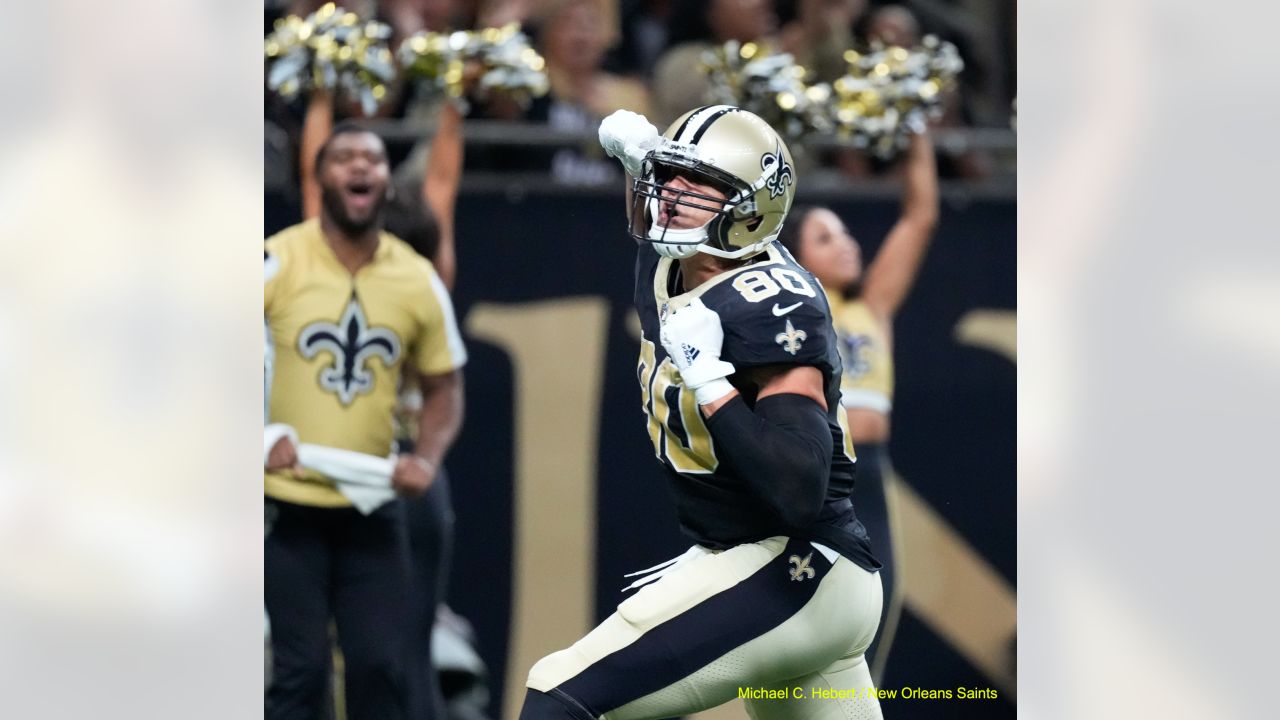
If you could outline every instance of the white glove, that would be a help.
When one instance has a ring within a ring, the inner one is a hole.
[[[699,405],[711,404],[735,389],[725,378],[736,371],[733,365],[720,359],[724,336],[719,315],[704,305],[700,299],[695,299],[686,307],[672,314],[661,327],[660,340],[680,374],[685,386],[693,390]]]
[[[617,110],[601,122],[598,133],[600,143],[608,155],[619,159],[628,173],[635,178],[640,176],[645,156],[659,145],[661,137],[656,127],[649,122],[643,115],[627,110]]]

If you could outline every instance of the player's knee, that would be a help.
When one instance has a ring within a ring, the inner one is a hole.
[[[548,657],[543,658],[533,665],[528,674],[526,681],[526,687],[531,690],[544,691],[554,687],[556,683],[549,677],[548,668]]]
[[[541,659],[530,669],[526,683],[528,689],[523,707],[521,711],[520,720],[595,720],[594,714],[580,702],[557,688],[565,679],[565,656],[572,650],[562,650]]]
[[[552,653],[542,658],[531,667],[526,680],[526,687],[530,689],[545,692],[549,691],[574,675],[581,667],[569,661],[572,648]]]
[[[530,688],[526,694],[525,700],[518,720],[597,720],[590,712],[561,693],[554,692],[548,693]]]

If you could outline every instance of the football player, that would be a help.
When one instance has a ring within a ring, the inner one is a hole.
[[[638,243],[635,300],[642,331],[637,377],[649,435],[672,488],[682,529],[696,543],[687,553],[654,569],[631,585],[640,588],[597,628],[569,648],[544,657],[531,669],[522,717],[628,720],[688,715],[742,696],[753,718],[881,718],[864,655],[876,631],[883,601],[877,562],[852,507],[855,456],[840,403],[841,364],[827,301],[819,283],[775,241],[793,201],[796,179],[791,154],[777,133],[758,117],[735,106],[700,107],[680,117],[662,136],[641,115],[617,112],[600,125],[601,143],[633,176],[629,226]]]

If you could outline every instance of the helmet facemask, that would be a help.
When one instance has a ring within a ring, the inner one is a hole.
[[[629,233],[638,241],[650,243],[661,256],[685,259],[699,252],[725,259],[744,259],[764,251],[778,236],[795,195],[795,173],[789,151],[776,131],[752,112],[730,106],[718,105],[695,108],[673,122],[656,145],[643,159],[638,178],[634,181]],[[677,175],[692,184],[716,189],[714,193],[702,187],[690,188],[683,182],[671,183]],[[709,216],[708,220],[699,228],[680,227]]]
[[[684,154],[661,149],[651,154],[646,160],[642,177],[634,179],[630,233],[637,242],[650,242],[660,255],[678,259],[689,257],[703,249],[710,248],[717,255],[735,250],[725,244],[728,229],[734,222],[749,219],[754,203],[750,202],[751,194],[733,177],[711,166],[689,158]],[[713,213],[706,223],[698,227],[682,229],[665,226],[659,222],[662,206],[668,204],[677,212],[682,208]],[[712,186],[725,195],[720,197],[685,189],[666,187],[678,174],[696,184]]]

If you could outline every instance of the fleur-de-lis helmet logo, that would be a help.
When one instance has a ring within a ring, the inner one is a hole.
[[[765,153],[761,158],[761,171],[767,171],[773,167],[773,172],[765,182],[765,187],[769,190],[771,199],[776,198],[784,194],[788,186],[794,182],[794,174],[790,165],[786,163],[782,146],[778,143],[774,153]]]
[[[318,379],[321,387],[336,394],[343,405],[350,405],[357,395],[369,393],[374,384],[373,375],[366,365],[371,358],[378,357],[386,367],[392,366],[400,357],[401,343],[397,335],[389,329],[370,326],[357,297],[354,292],[338,322],[319,321],[307,325],[301,332],[298,342],[299,351],[304,358],[310,360],[322,352],[331,353],[333,360],[332,364],[322,369]]]

